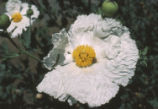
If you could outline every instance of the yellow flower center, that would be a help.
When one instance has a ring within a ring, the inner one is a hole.
[[[81,67],[85,67],[91,65],[95,60],[96,55],[94,49],[91,47],[87,45],[82,45],[78,46],[78,47],[74,49],[73,54],[73,58],[75,61],[77,66]]]
[[[21,21],[22,19],[22,15],[18,12],[15,13],[11,15],[13,16],[11,16],[13,21],[16,22],[16,23]]]

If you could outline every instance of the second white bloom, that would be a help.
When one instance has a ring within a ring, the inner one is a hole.
[[[13,38],[19,36],[17,35],[21,35],[23,31],[26,31],[27,27],[31,26],[29,25],[32,24],[34,20],[38,18],[39,14],[39,12],[36,7],[37,6],[32,5],[28,6],[30,5],[26,3],[23,3],[19,0],[9,0],[6,5],[6,12],[7,10],[6,14],[9,16],[12,21],[10,25],[7,30],[10,34],[11,32],[11,37]],[[31,9],[32,11],[31,19],[29,19],[29,16],[28,18],[27,13],[28,9]]]

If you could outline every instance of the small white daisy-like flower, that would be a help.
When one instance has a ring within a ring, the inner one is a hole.
[[[59,99],[61,101],[67,101],[71,105],[77,101],[81,103],[87,103],[91,107],[97,107],[109,102],[113,97],[115,97],[119,90],[119,85],[126,86],[129,80],[134,74],[136,66],[137,61],[139,57],[138,54],[138,50],[136,46],[135,41],[130,38],[130,33],[127,27],[121,25],[121,23],[113,19],[108,18],[102,19],[100,15],[92,14],[88,15],[84,15],[78,16],[76,21],[72,25],[68,33],[64,29],[59,33],[53,35],[52,40],[54,47],[44,59],[43,61],[45,66],[50,70],[55,65],[57,60],[59,64],[51,71],[47,73],[41,83],[37,87],[38,92],[44,92],[55,98]],[[60,57],[57,59],[58,55]]]
[[[11,33],[11,36],[12,38],[17,37],[17,36],[22,34],[22,32],[27,30],[27,27],[31,26],[29,25],[33,23],[36,18],[38,18],[39,14],[39,12],[37,8],[35,7],[37,6],[26,4],[28,3],[23,3],[19,0],[9,0],[6,5],[6,11],[7,11],[6,13],[10,18],[12,21],[10,25],[7,29],[7,31]],[[27,13],[29,9],[32,11],[31,19],[29,19],[29,16],[28,18]]]

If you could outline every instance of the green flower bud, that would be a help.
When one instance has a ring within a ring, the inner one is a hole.
[[[32,9],[28,9],[27,11],[27,15],[29,18],[32,14],[33,16],[33,10]]]
[[[11,22],[9,18],[6,14],[2,14],[1,16],[0,14],[0,29],[4,29],[8,28]]]
[[[103,16],[111,17],[117,12],[119,7],[118,8],[118,4],[114,1],[106,0],[102,3],[102,9],[101,7]]]

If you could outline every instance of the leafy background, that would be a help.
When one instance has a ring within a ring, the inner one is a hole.
[[[158,0],[119,0],[115,1],[119,4],[119,10],[117,14],[114,18],[118,19],[125,25],[129,28],[131,32],[131,36],[136,42],[140,52],[140,58],[137,64],[137,68],[134,76],[129,83],[128,87],[121,87],[119,92],[115,98],[114,98],[108,103],[100,107],[93,109],[158,109],[158,67]],[[41,81],[44,75],[48,71],[38,62],[25,55],[17,55],[17,49],[4,37],[0,36],[0,108],[3,109],[90,109],[85,103],[84,105],[79,103],[73,106],[69,106],[68,103],[63,103],[43,93],[40,97],[36,89],[37,84]],[[24,0],[22,1],[36,5],[40,11],[40,16],[38,20],[34,23],[31,30],[31,35],[27,30],[20,39],[17,38],[13,39],[20,47],[25,49],[32,53],[37,57],[41,59],[45,56],[53,46],[50,41],[51,35],[56,32],[58,32],[63,28],[69,29],[70,25],[71,25],[78,15],[83,14],[96,13],[101,4],[104,0]],[[5,13],[5,6],[6,0],[0,0],[0,14]]]

